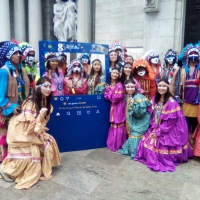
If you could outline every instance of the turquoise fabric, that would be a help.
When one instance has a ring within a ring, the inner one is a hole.
[[[142,136],[148,129],[150,121],[150,115],[148,111],[147,110],[148,108],[151,104],[149,100],[143,95],[139,93],[135,95],[134,94],[133,100],[134,98],[134,102],[132,105],[128,105],[128,103],[127,102],[126,111],[126,121],[128,134],[130,135],[128,139],[125,142],[122,147],[123,148],[117,151],[121,153],[122,154],[129,155],[132,159],[136,155],[137,147],[139,143],[142,138],[131,138],[131,136],[136,136],[134,137]],[[128,98],[125,99],[128,100]]]
[[[2,114],[5,116],[7,116],[12,113],[17,106],[17,104],[13,103],[9,104],[11,105],[6,108],[2,108],[5,106],[9,103],[9,99],[6,96],[8,84],[8,72],[4,69],[0,69],[0,89],[1,87],[0,92],[0,108],[4,109],[2,110]],[[9,66],[6,62],[6,66],[7,66],[9,70],[10,68]],[[15,68],[14,69],[15,71]]]
[[[105,76],[102,75],[100,78],[99,82],[95,88],[94,90],[94,94],[103,94],[105,89],[106,79],[105,81]]]

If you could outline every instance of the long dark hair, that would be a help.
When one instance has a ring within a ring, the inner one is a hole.
[[[125,66],[126,64],[130,64],[132,67],[132,63],[128,62],[127,61],[124,65],[122,72],[121,78],[121,82],[124,83],[126,80],[126,75],[124,71]],[[132,69],[129,77],[129,79],[133,79],[133,72]]]
[[[51,69],[50,63],[53,59],[53,58],[57,59],[58,58],[54,55],[49,55],[47,58],[46,69],[49,70]],[[58,76],[59,76],[59,74],[58,67],[56,67],[55,71]],[[52,60],[51,61],[51,59],[52,59]]]
[[[170,87],[167,87],[167,91],[164,95],[164,100],[163,105],[168,101],[170,97],[172,97],[174,96],[170,93],[169,88]],[[159,103],[161,96],[159,92],[158,91],[158,86],[156,86],[155,102],[157,105]],[[162,79],[157,83],[157,85],[161,82],[163,82],[169,85],[169,84],[168,80]]]
[[[33,93],[33,95],[32,95],[26,99],[23,103],[24,104],[29,102],[32,101],[35,106],[37,114],[38,115],[42,107],[42,96],[41,87],[37,87],[38,86],[42,84],[47,81],[47,82],[51,83],[50,79],[46,77],[42,77],[37,81],[36,85],[37,88],[36,89]],[[50,95],[46,97],[46,108],[48,109],[47,113],[47,117],[49,115],[51,110],[51,106],[50,102],[52,97],[52,93],[50,93]]]
[[[116,64],[117,64],[119,60],[119,56],[117,55],[117,59],[115,62],[115,66],[116,68]],[[115,52],[116,54],[118,54],[114,51],[116,50],[111,50],[110,52],[109,50],[109,55],[110,57],[110,53]],[[111,66],[111,61],[109,56],[109,66]]]
[[[120,70],[117,68],[115,67],[111,69],[111,71],[109,79],[109,83],[111,83],[111,74],[113,70],[117,70],[119,73],[119,75],[116,81],[116,83],[121,82],[120,74]]]
[[[101,61],[98,59],[94,59],[92,62],[92,66],[90,76],[93,76],[94,74],[93,62],[94,63],[96,61],[100,62],[100,66],[101,65],[99,72],[98,70],[98,74],[95,78],[94,85],[95,88],[96,86],[99,82],[100,78],[102,75],[102,66]]]

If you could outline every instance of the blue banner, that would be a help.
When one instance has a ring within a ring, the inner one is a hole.
[[[49,132],[56,140],[58,144],[60,151],[63,152],[89,149],[105,147],[109,126],[109,111],[110,103],[104,99],[104,95],[73,95],[69,96],[59,96],[53,97],[52,104],[54,109],[48,124]],[[101,54],[105,56],[105,63],[104,63],[106,79],[108,80],[109,66],[108,45],[85,43],[79,43],[48,41],[40,41],[39,44],[40,66],[40,70],[41,76],[45,71],[45,54],[48,52],[61,52],[78,53]]]

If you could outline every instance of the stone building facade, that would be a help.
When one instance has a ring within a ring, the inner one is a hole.
[[[121,41],[128,49],[128,53],[133,55],[135,57],[140,57],[146,51],[152,49],[156,50],[160,55],[162,60],[167,50],[171,48],[179,52],[186,43],[187,42],[196,42],[200,28],[196,28],[196,24],[200,23],[200,0],[76,0],[78,11],[78,27],[77,40],[80,42],[86,42],[101,43],[110,45],[115,40]],[[57,40],[53,32],[53,5],[57,2],[54,0],[0,0],[0,22],[1,26],[0,35],[0,41],[5,40],[9,40],[14,37],[18,42],[27,41],[33,45],[37,49],[38,40]],[[192,14],[193,9],[195,12],[194,17],[189,18],[188,16]],[[190,36],[195,39],[190,39]]]

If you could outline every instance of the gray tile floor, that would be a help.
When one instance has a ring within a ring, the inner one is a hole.
[[[196,158],[189,161],[178,166],[176,171],[172,173],[159,173],[151,171],[144,165],[138,162],[132,160],[127,156],[112,152],[105,148],[92,150],[62,153],[62,163],[60,167],[54,168],[53,173],[53,179],[46,181],[40,181],[30,189],[26,190],[15,190],[12,183],[7,183],[0,179],[0,200],[133,200],[137,199],[152,200],[200,200],[200,159]]]

